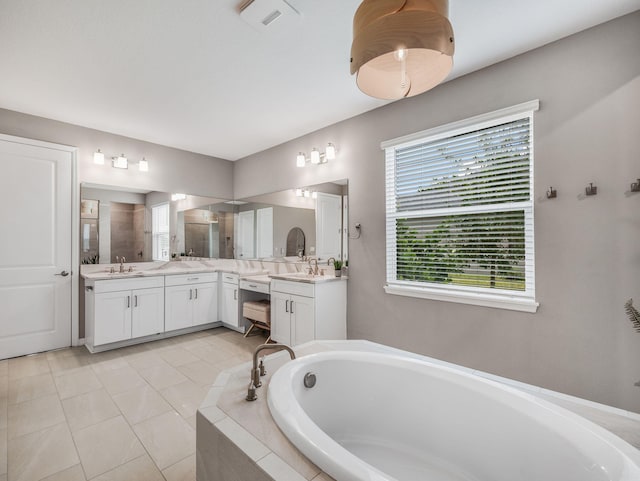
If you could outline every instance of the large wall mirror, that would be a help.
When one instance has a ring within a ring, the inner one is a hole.
[[[142,191],[114,186],[91,184],[81,184],[80,242],[81,262],[85,264],[104,264],[115,263],[124,257],[127,262],[143,262],[175,259],[183,257],[252,259],[297,258],[312,256],[324,259],[331,257],[346,260],[348,256],[348,180],[339,180],[234,201],[194,195],[180,195],[155,191]]]
[[[224,204],[225,200],[202,196],[174,194],[157,191],[145,191],[114,186],[82,183],[81,190],[80,235],[80,260],[82,264],[106,264],[115,263],[124,257],[128,263],[169,260],[187,254],[185,247],[183,212],[202,205]],[[233,206],[229,204],[228,209],[233,210]]]
[[[337,181],[289,189],[283,191],[242,199],[238,201],[236,258],[242,259],[261,258],[284,258],[292,260],[297,257],[312,256],[321,259],[333,258],[348,260],[348,181],[343,179]]]

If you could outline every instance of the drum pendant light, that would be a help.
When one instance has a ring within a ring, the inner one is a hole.
[[[453,63],[454,43],[453,30],[448,18],[448,0],[364,0],[356,11],[353,22],[353,40],[351,50],[351,74],[357,73],[357,85],[365,94],[382,99],[397,99],[417,95],[434,87],[444,80],[451,70]]]

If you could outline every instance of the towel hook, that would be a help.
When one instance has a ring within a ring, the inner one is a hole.
[[[546,197],[549,199],[556,198],[557,196],[557,190],[553,189],[554,188],[550,186],[546,193]]]
[[[594,186],[593,183],[590,183],[589,186],[586,187],[585,191],[587,196],[590,196],[597,195],[597,186]]]
[[[638,181],[637,182],[631,183],[631,186],[630,191],[633,192],[640,192],[640,178],[636,180]]]

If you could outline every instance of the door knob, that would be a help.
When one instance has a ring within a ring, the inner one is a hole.
[[[70,273],[65,270],[64,270],[59,273],[55,274],[56,276],[60,276],[65,277],[69,275],[69,274]]]

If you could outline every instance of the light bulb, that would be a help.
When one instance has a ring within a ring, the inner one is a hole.
[[[407,49],[401,47],[394,51],[394,56],[398,61],[402,61],[406,59],[407,53],[408,55]]]
[[[310,155],[311,163],[314,164],[319,164],[320,162],[320,152],[315,148],[313,148]]]
[[[309,198],[311,194],[309,190],[304,190],[304,196],[305,198]]]
[[[113,160],[112,164],[114,168],[127,169],[128,167],[128,159],[123,155],[125,154],[121,154],[118,158],[113,158]]]
[[[301,197],[303,196],[303,192],[301,188],[297,188],[295,192],[296,197]]]
[[[297,167],[304,167],[306,162],[306,159],[304,153],[300,152],[299,152],[298,156],[297,154],[296,163]]]
[[[335,146],[331,143],[328,143],[327,148],[326,146],[325,159],[328,160],[334,160],[336,156],[336,150]]]
[[[94,151],[93,158],[94,164],[103,165],[104,165],[104,152],[103,154],[99,148],[95,153]]]
[[[143,157],[143,158],[139,163],[139,171],[144,172],[148,172],[149,168],[149,165],[147,160]]]

